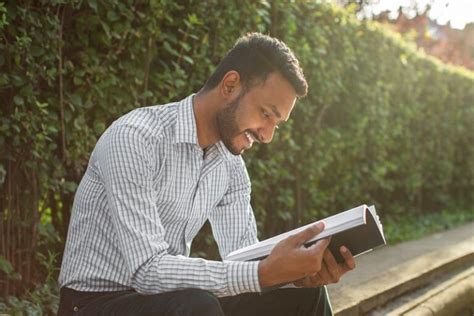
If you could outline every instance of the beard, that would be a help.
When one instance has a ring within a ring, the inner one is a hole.
[[[242,92],[235,100],[230,103],[225,107],[218,112],[216,116],[216,121],[220,138],[226,147],[232,154],[237,155],[241,155],[242,149],[236,147],[233,141],[239,134],[244,133],[238,128],[236,117],[236,113],[239,107],[241,98],[243,97],[244,93]]]

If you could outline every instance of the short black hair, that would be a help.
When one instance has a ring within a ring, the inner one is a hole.
[[[209,90],[215,88],[220,82],[226,73],[233,70],[238,72],[242,83],[245,90],[250,89],[254,84],[263,83],[272,72],[277,71],[293,86],[298,97],[303,97],[307,94],[308,86],[302,70],[297,59],[285,43],[278,39],[259,33],[249,33],[238,39],[233,48],[229,50],[205,84],[202,90]]]

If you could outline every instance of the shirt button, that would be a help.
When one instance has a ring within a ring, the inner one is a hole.
[[[73,309],[74,312],[78,312],[79,310],[80,309],[76,306],[74,306]]]

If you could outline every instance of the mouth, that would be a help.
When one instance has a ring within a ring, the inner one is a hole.
[[[248,142],[248,144],[245,149],[247,149],[246,150],[251,148],[254,142],[258,141],[254,135],[248,131],[245,131],[244,134],[245,135]]]

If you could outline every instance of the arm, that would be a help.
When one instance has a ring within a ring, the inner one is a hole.
[[[223,259],[231,252],[235,250],[258,242],[257,235],[257,228],[255,219],[250,202],[251,187],[249,177],[243,161],[240,157],[239,161],[235,164],[230,177],[231,177],[228,189],[226,193],[218,205],[211,213],[209,218],[214,236],[218,245],[220,254]]]
[[[122,125],[111,128],[98,145],[97,157],[106,190],[111,220],[115,228],[118,247],[124,259],[130,275],[132,286],[137,292],[151,294],[190,288],[201,288],[220,296],[259,291],[257,271],[259,263],[219,262],[168,254],[168,245],[165,240],[165,231],[158,214],[156,203],[157,193],[153,186],[153,177],[159,164],[154,156],[151,138],[146,132],[135,127]]]
[[[316,286],[331,282],[335,279],[339,279],[346,271],[338,266],[331,254],[326,248],[329,243],[327,239],[319,242],[308,248],[302,247],[303,243],[321,232],[323,228],[314,226],[309,229],[291,237],[277,245],[268,258],[260,262],[258,271],[260,287],[264,288],[287,283],[300,279],[305,283],[295,282],[298,286]],[[212,226],[214,235],[218,244],[222,259],[231,251],[256,243],[256,222],[250,204],[250,181],[244,163],[240,159],[240,164],[234,169],[228,191],[217,207],[211,214],[209,218]],[[343,257],[347,257],[345,252]],[[311,280],[306,279],[311,276]]]

